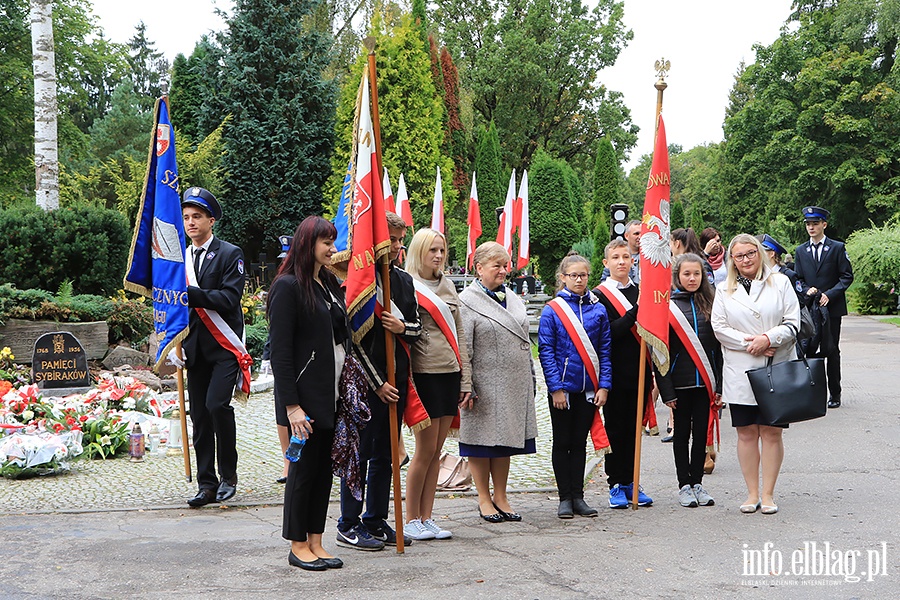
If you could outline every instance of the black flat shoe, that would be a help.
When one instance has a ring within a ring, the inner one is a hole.
[[[301,568],[302,569],[310,571],[324,571],[328,568],[323,559],[318,558],[313,561],[303,561],[296,557],[291,550],[288,559],[289,565]]]
[[[502,517],[504,521],[517,522],[521,521],[522,519],[521,515],[517,513],[513,512],[506,512],[499,508],[496,503],[492,503],[494,507]]]
[[[833,397],[833,396],[829,398],[827,405],[828,408],[839,408],[841,405],[841,401],[840,397]]]
[[[236,492],[236,485],[237,481],[236,478],[232,481],[227,481],[223,479],[220,483],[215,497],[217,502],[223,502],[233,497]]]
[[[563,519],[570,519],[574,518],[574,513],[573,504],[572,500],[561,500],[559,504],[558,513],[558,518]]]
[[[575,498],[573,501],[573,510],[575,514],[586,517],[594,517],[598,516],[598,511],[588,505],[583,499],[579,498]]]
[[[334,557],[330,558],[321,558],[320,556],[319,560],[325,564],[327,568],[332,569],[337,569],[342,568],[344,564],[342,560],[339,558]]]
[[[276,478],[276,483],[281,484],[286,484],[287,478],[288,477],[281,477],[277,479]]]
[[[201,489],[194,498],[187,501],[190,507],[201,507],[211,503],[217,502],[215,491],[210,489]]]
[[[486,515],[482,513],[479,506],[479,514],[482,519],[490,523],[500,523],[504,521],[503,515],[499,513]]]

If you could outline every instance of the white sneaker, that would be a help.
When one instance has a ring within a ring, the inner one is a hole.
[[[696,497],[697,501],[700,506],[712,506],[715,504],[714,500],[711,495],[708,494],[702,486],[701,484],[695,484],[692,488],[693,493]]]
[[[436,536],[434,532],[427,528],[420,519],[414,519],[404,525],[404,534],[414,540],[428,540],[435,539]]]
[[[684,507],[689,507],[693,508],[698,506],[698,501],[693,489],[691,486],[686,484],[680,488],[678,496],[680,504]]]
[[[434,539],[448,539],[452,537],[452,532],[443,529],[439,526],[431,519],[427,519],[421,522],[424,528],[433,534]]]

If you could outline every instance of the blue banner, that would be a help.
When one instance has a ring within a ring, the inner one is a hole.
[[[339,253],[350,250],[350,234],[351,229],[350,218],[351,220],[352,194],[351,181],[353,164],[352,160],[348,165],[343,184],[338,208],[335,216],[333,222],[337,230],[337,237],[335,240],[335,247]],[[346,257],[349,258],[349,251]]]
[[[148,170],[140,203],[129,262],[124,279],[125,289],[153,298],[155,334],[158,344],[156,363],[157,370],[170,350],[187,335],[190,310],[188,306],[187,283],[184,258],[185,250],[185,237],[179,191],[179,179],[176,159],[174,130],[170,123],[166,98],[161,98],[156,101],[155,116],[155,128],[149,152]]]

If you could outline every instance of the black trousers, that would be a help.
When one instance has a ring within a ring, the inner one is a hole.
[[[190,414],[193,427],[193,444],[196,455],[198,488],[216,490],[220,479],[235,482],[237,473],[236,429],[234,412],[231,402],[238,375],[238,364],[234,356],[219,347],[215,352],[193,358],[188,366],[187,386],[190,404]],[[217,463],[219,477],[215,475]]]
[[[675,390],[677,400],[674,412],[673,449],[678,486],[701,484],[706,453],[706,445],[710,411],[710,402],[708,393],[705,387],[698,388],[684,388]]]
[[[379,531],[388,516],[393,472],[392,467],[390,424],[390,408],[370,389],[367,398],[371,413],[371,418],[361,433],[359,450],[360,458],[360,478],[364,482],[362,500],[356,500],[346,483],[342,478],[340,491],[341,515],[338,524],[340,531],[347,531],[361,522],[371,531]],[[398,383],[400,400],[397,405],[398,423],[398,440],[407,394],[407,382]],[[363,513],[363,500],[365,501],[365,513]]]
[[[283,538],[293,541],[306,541],[309,533],[322,534],[324,530],[333,478],[331,453],[335,430],[315,428],[314,424],[314,429],[304,447],[299,461],[290,464],[288,478],[286,483],[283,516]]]
[[[637,417],[637,389],[618,389],[612,388],[609,393],[607,402],[604,406],[605,426],[612,451],[604,457],[604,464],[610,489],[617,484],[625,486],[634,482],[634,471],[635,441]]]
[[[834,351],[826,359],[826,374],[829,391],[831,398],[840,399],[842,390],[841,383],[841,363],[839,342],[840,342],[841,325],[842,317],[829,317],[832,338],[834,345]]]
[[[561,410],[554,408],[552,398],[549,398],[550,412],[553,438],[552,447],[552,463],[558,489],[560,500],[570,500],[583,498],[584,474],[586,459],[586,441],[596,408],[592,402],[588,402],[584,393],[569,393],[570,408]]]

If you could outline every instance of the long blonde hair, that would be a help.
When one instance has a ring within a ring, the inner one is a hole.
[[[760,260],[758,270],[753,279],[762,280],[767,267],[770,269],[771,265],[764,248],[756,237],[746,233],[742,233],[735,236],[729,244],[726,255],[727,267],[727,273],[725,281],[725,286],[726,292],[730,294],[734,292],[737,288],[738,283],[737,279],[738,273],[732,255],[732,249],[737,244],[743,244],[752,245],[757,249]]]
[[[428,228],[422,228],[415,233],[408,248],[405,266],[406,271],[419,278],[425,278],[429,279],[437,277],[443,269],[444,264],[446,264],[448,247],[446,238],[443,234],[436,230]],[[426,276],[424,267],[425,259],[434,239],[439,237],[442,241],[444,246],[444,262],[438,270],[432,272],[430,277]]]

